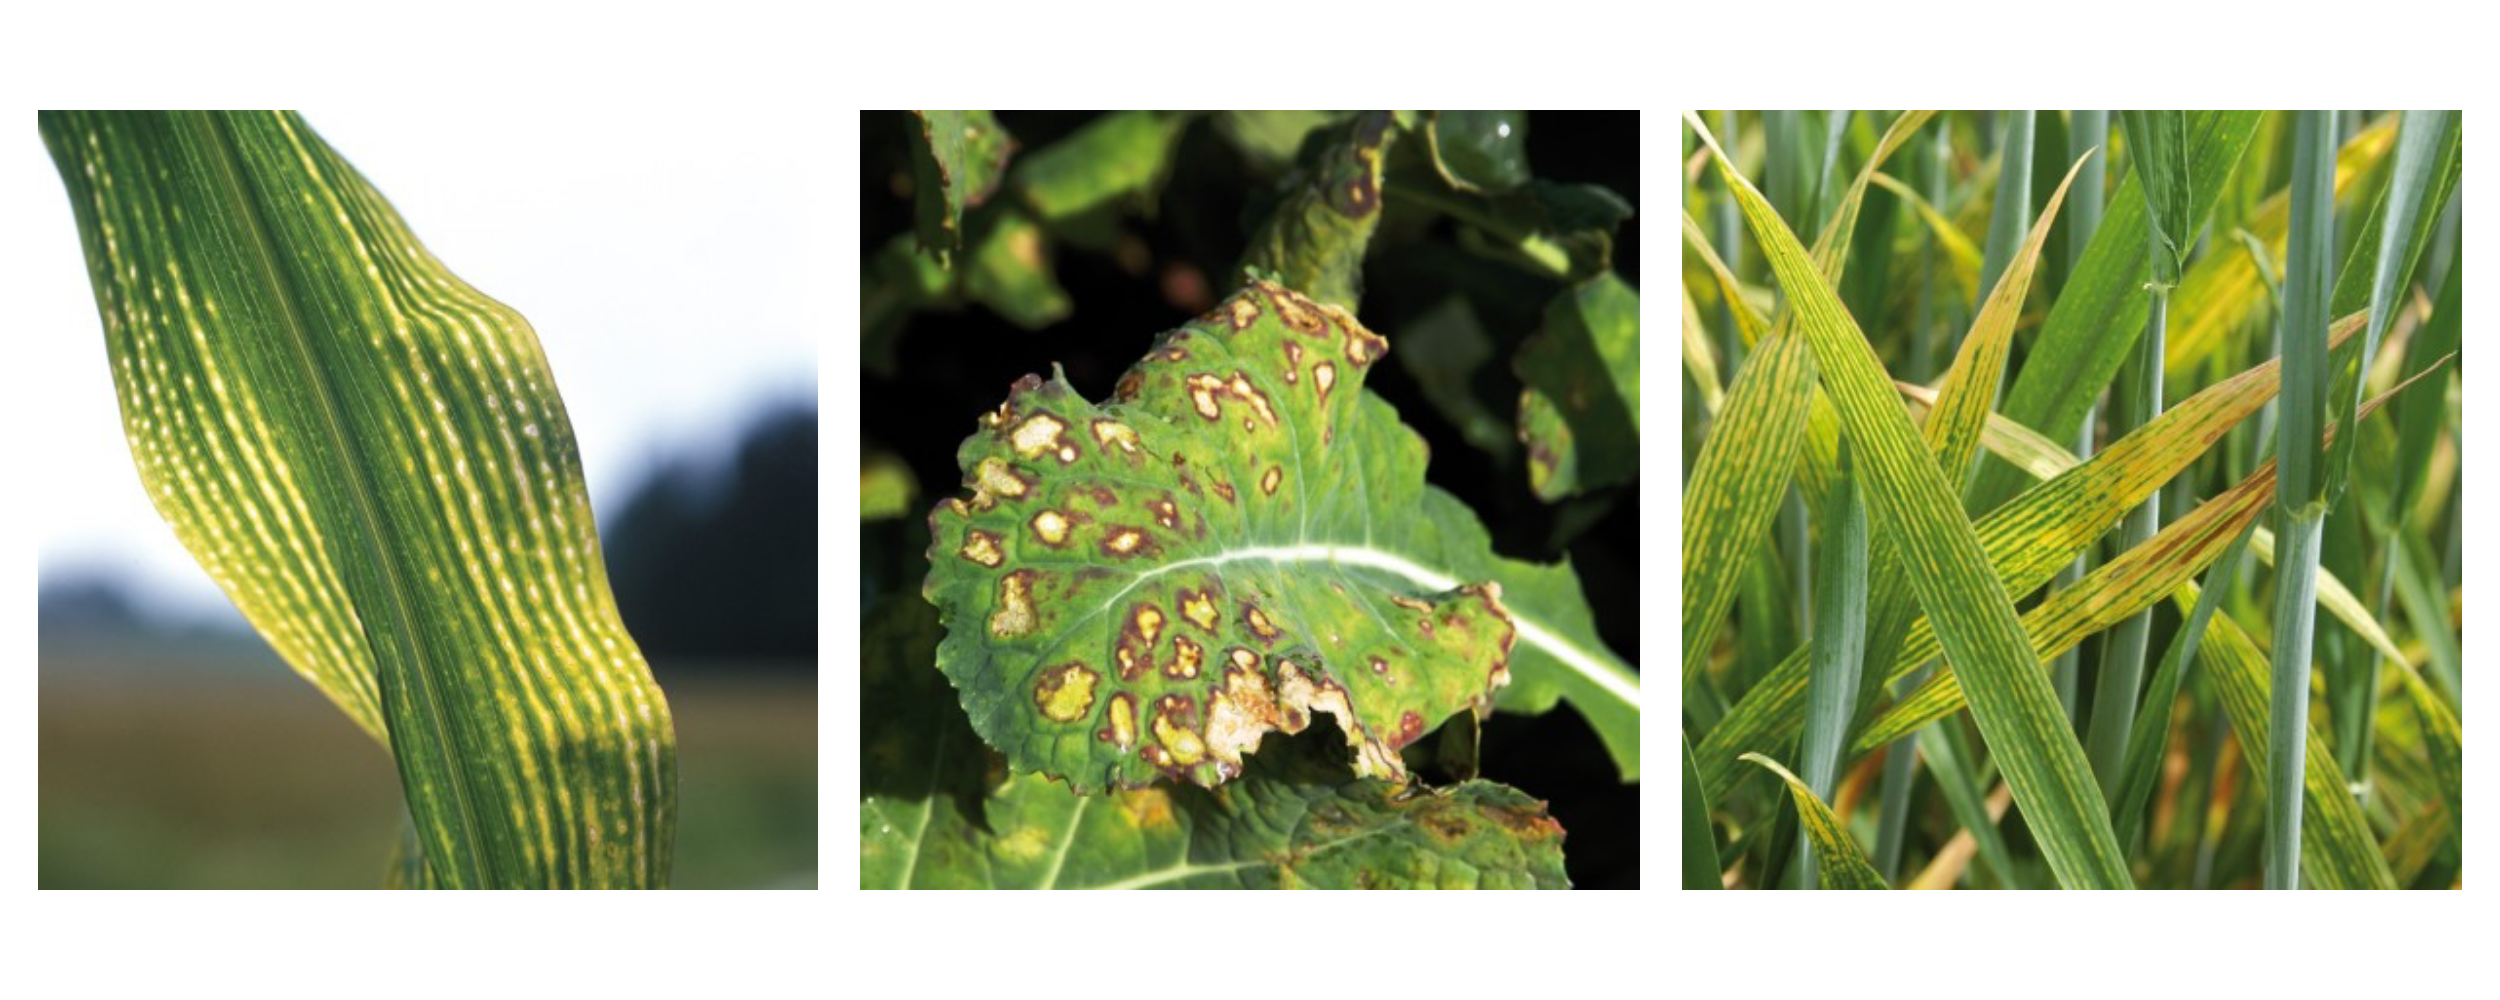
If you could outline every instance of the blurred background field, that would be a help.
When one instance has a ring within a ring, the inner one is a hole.
[[[230,609],[167,611],[133,599],[109,566],[43,574],[39,618],[39,884],[45,888],[371,888],[380,884],[405,821],[398,780],[388,756],[312,687],[295,676]],[[679,736],[680,806],[675,888],[811,888],[816,885],[815,412],[793,406],[776,409],[750,427],[732,459],[689,457],[665,463],[603,521],[613,581],[626,616],[670,699]]]

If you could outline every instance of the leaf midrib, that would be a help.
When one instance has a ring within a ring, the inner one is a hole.
[[[269,224],[240,172],[238,143],[229,132],[229,125],[210,111],[176,113],[177,127],[202,136],[212,153],[207,159],[217,192],[234,206],[252,261],[249,270],[261,278],[278,312],[285,335],[282,340],[302,376],[323,432],[317,444],[337,457],[330,465],[348,482],[347,497],[363,530],[358,538],[380,575],[386,602],[381,608],[400,652],[411,666],[420,709],[434,747],[453,747],[445,705],[432,683],[432,667],[421,644],[414,641],[410,594],[390,547],[380,542],[386,534],[364,468],[349,457],[355,453],[328,373],[313,352],[310,329],[297,310],[294,285],[280,266]],[[456,770],[446,784],[467,854],[457,859],[434,859],[433,863],[458,863],[471,885],[483,885],[488,880],[477,866],[486,851],[466,785]],[[373,630],[360,612],[357,622],[369,647],[373,646]],[[393,754],[399,756],[398,740],[393,740]],[[386,728],[391,713],[384,711]]]
[[[1201,566],[1222,566],[1237,562],[1265,562],[1280,565],[1319,562],[1341,570],[1348,565],[1391,573],[1434,591],[1450,591],[1460,586],[1459,580],[1393,552],[1364,545],[1340,545],[1324,542],[1308,542],[1290,546],[1256,546],[1166,563],[1137,573],[1127,585],[1069,626],[1069,633],[1116,606],[1128,593],[1152,579],[1174,571]],[[1627,705],[1638,709],[1639,695],[1637,683],[1515,609],[1505,607],[1521,640],[1539,648]],[[1056,647],[1039,657],[1047,660]]]

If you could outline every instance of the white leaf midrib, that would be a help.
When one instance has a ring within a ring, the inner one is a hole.
[[[1370,569],[1395,575],[1433,592],[1458,589],[1460,581],[1435,569],[1418,564],[1395,553],[1366,546],[1304,543],[1292,545],[1248,547],[1167,563],[1137,574],[1126,586],[1106,599],[1096,613],[1113,607],[1131,591],[1157,577],[1171,572],[1204,567],[1220,567],[1239,562],[1264,562],[1274,564],[1324,563],[1332,566]],[[1509,611],[1518,639],[1551,656],[1635,710],[1639,707],[1639,683],[1566,639],[1516,611]]]

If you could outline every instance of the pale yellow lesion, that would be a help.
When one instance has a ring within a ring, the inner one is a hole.
[[[1106,449],[1116,447],[1126,454],[1137,454],[1140,450],[1138,435],[1134,428],[1118,421],[1107,419],[1097,419],[1092,422],[1093,433],[1100,445]]]
[[[1283,474],[1280,466],[1272,466],[1261,476],[1260,485],[1263,493],[1270,496],[1274,496],[1282,482]]]
[[[1203,630],[1212,633],[1217,627],[1219,616],[1211,595],[1204,592],[1195,592],[1183,590],[1180,604],[1182,616]]]
[[[1035,700],[1043,715],[1052,721],[1066,723],[1077,721],[1087,714],[1094,699],[1098,675],[1077,661],[1045,670],[1035,686]]]
[[[1036,513],[1029,523],[1030,528],[1041,541],[1048,545],[1056,547],[1065,543],[1070,529],[1070,523],[1062,513],[1054,509],[1045,509]]]
[[[1060,435],[1066,430],[1066,424],[1047,413],[1036,413],[1018,425],[1010,434],[1010,443],[1018,454],[1029,460],[1056,449]]]
[[[1001,578],[998,588],[997,604],[988,621],[988,628],[993,635],[1002,638],[1013,638],[1027,634],[1034,628],[1037,618],[1030,588],[1032,573],[1028,570],[1020,570]]]
[[[1142,535],[1138,530],[1122,528],[1117,530],[1104,543],[1112,552],[1122,555],[1133,554],[1142,544]]]
[[[977,529],[969,529],[960,553],[963,557],[986,567],[995,568],[1003,563],[1004,556],[998,544],[999,536]]]
[[[1127,750],[1135,744],[1137,736],[1133,700],[1129,694],[1121,693],[1113,696],[1107,711],[1110,737],[1116,746],[1122,750]]]
[[[1157,741],[1166,752],[1171,762],[1182,767],[1192,766],[1205,758],[1206,745],[1198,733],[1177,722],[1174,717],[1179,705],[1168,697],[1159,707],[1151,725]]]
[[[996,498],[1002,497],[1012,499],[1024,497],[1029,488],[1024,479],[1015,473],[1006,462],[994,456],[982,458],[976,467],[974,476],[976,489],[973,505],[985,510],[995,506]]]
[[[1325,402],[1336,381],[1336,371],[1332,362],[1322,361],[1313,366],[1313,374],[1316,390],[1320,401]]]

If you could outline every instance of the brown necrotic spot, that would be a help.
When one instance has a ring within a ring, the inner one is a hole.
[[[1203,647],[1185,637],[1175,636],[1174,641],[1175,655],[1172,661],[1164,665],[1165,674],[1175,679],[1188,680],[1197,677],[1204,658]]]
[[[1261,477],[1260,486],[1263,493],[1269,496],[1273,496],[1281,484],[1283,474],[1280,466],[1272,466]]]
[[[1288,340],[1283,342],[1283,346],[1288,362],[1283,374],[1286,381],[1290,384],[1298,383],[1299,372],[1303,351],[1301,345],[1297,342]]]
[[[1369,661],[1372,671],[1377,675],[1387,675],[1389,667],[1388,662],[1383,658],[1374,655]]]
[[[1315,388],[1320,401],[1324,404],[1336,381],[1336,372],[1332,362],[1322,361],[1314,366],[1313,371]]]
[[[1004,638],[1021,636],[1031,631],[1036,623],[1036,617],[1031,586],[1035,573],[1030,569],[1014,571],[999,580],[996,606],[988,622],[989,629],[994,635]]]
[[[1044,544],[1055,548],[1065,546],[1070,528],[1070,521],[1063,513],[1054,509],[1042,509],[1028,523],[1035,536]]]
[[[1178,347],[1169,347],[1161,353],[1166,360],[1177,362],[1186,360],[1189,356],[1185,349]]]
[[[978,529],[968,529],[959,554],[964,558],[989,568],[996,568],[1003,563],[1003,553],[999,546],[1000,536]]]
[[[1147,505],[1158,523],[1168,529],[1176,528],[1178,524],[1177,505],[1168,496],[1162,499],[1150,501]]]
[[[1109,525],[1100,544],[1101,552],[1108,556],[1124,559],[1151,554],[1157,550],[1157,545],[1153,538],[1140,528],[1120,525]]]
[[[1423,717],[1416,711],[1408,710],[1401,715],[1399,728],[1390,738],[1388,742],[1391,748],[1401,748],[1412,743],[1423,735],[1425,724]]]
[[[1348,181],[1345,190],[1347,206],[1343,214],[1358,219],[1368,215],[1377,207],[1378,197],[1375,179],[1367,170]]]
[[[1272,644],[1282,633],[1260,609],[1253,605],[1243,604],[1242,621],[1247,628],[1264,643]]]
[[[1218,481],[1211,484],[1213,489],[1224,501],[1231,502],[1235,501],[1235,491],[1229,483]]]
[[[1261,281],[1257,286],[1267,295],[1281,320],[1292,330],[1307,335],[1323,335],[1326,325],[1315,304],[1301,295],[1273,282]]]
[[[1071,662],[1063,665],[1046,669],[1036,681],[1034,699],[1044,716],[1056,722],[1067,723],[1084,718],[1090,709],[1099,676],[1080,662]]]

